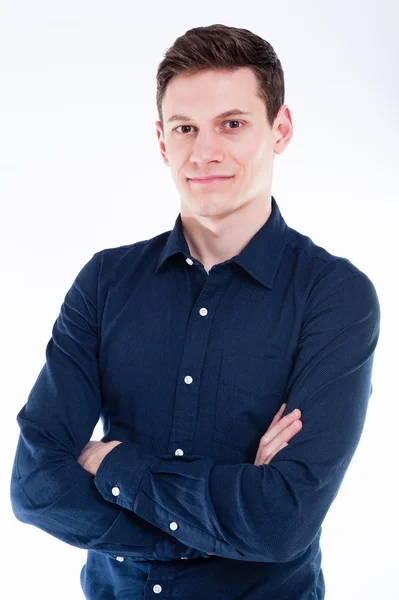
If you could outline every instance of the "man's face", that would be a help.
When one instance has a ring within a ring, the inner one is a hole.
[[[164,128],[163,134],[159,120],[155,123],[164,163],[171,168],[173,179],[182,199],[182,211],[206,217],[223,216],[250,202],[256,201],[265,204],[270,198],[274,153],[282,152],[289,139],[275,143],[282,137],[279,125],[281,118],[285,124],[290,121],[289,110],[283,104],[271,129],[267,121],[265,103],[256,96],[257,89],[255,75],[250,68],[242,67],[234,71],[209,70],[193,75],[178,75],[168,84],[162,105]],[[230,178],[212,183],[198,183],[190,179],[222,174]],[[231,109],[239,109],[249,114],[232,114],[219,118],[219,114]],[[187,116],[169,121],[174,115]]]

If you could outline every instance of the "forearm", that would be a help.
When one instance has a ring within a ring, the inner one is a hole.
[[[292,560],[303,553],[316,535],[343,475],[336,473],[336,478],[327,483],[323,490],[318,490],[311,478],[307,481],[304,467],[299,461],[287,460],[286,455],[288,448],[280,453],[280,460],[274,459],[275,464],[257,466],[250,464],[216,465],[210,458],[198,456],[169,456],[155,457],[148,454],[134,444],[124,443],[110,452],[97,472],[95,484],[109,501],[134,511],[144,519],[176,537],[183,543],[189,543],[202,551],[233,559],[264,562],[284,562]]]
[[[106,456],[97,473],[94,483],[106,500],[127,508],[166,532],[171,532],[176,538],[201,550],[228,558],[267,562],[284,562],[292,560],[304,553],[318,533],[329,508],[337,494],[360,439],[372,390],[371,379],[374,355],[379,333],[379,307],[374,289],[366,278],[359,276],[347,280],[321,299],[316,296],[303,327],[296,360],[287,385],[285,401],[287,412],[300,407],[303,426],[292,442],[275,456],[270,464],[257,466],[250,464],[216,464],[211,458],[194,455],[168,455],[156,456],[129,442],[120,444]]]
[[[19,441],[14,463],[11,482],[11,500],[14,514],[20,521],[31,524],[67,543],[80,548],[97,550],[142,559],[169,560],[183,556],[194,558],[205,554],[181,543],[172,536],[151,524],[132,512],[105,500],[98,491],[93,483],[94,477],[83,469],[71,454],[59,448],[54,448],[54,443],[25,418],[23,409],[18,418],[22,432]]]
[[[99,377],[98,355],[99,349],[98,320],[98,276],[103,253],[96,253],[81,270],[66,295],[46,349],[46,362],[39,374],[26,403],[16,418],[21,432],[15,457],[11,481],[11,501],[14,514],[20,521],[34,525],[67,543],[80,548],[98,550],[127,555],[137,558],[167,560],[184,556],[197,556],[201,554],[177,541],[174,537],[155,527],[134,513],[106,501],[96,489],[93,476],[78,463],[79,454],[90,438],[101,413],[103,397]]]

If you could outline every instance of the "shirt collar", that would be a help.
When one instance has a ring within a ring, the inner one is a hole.
[[[273,284],[287,241],[288,228],[275,199],[272,195],[272,211],[266,222],[254,235],[240,253],[225,262],[234,262],[238,264],[262,284],[267,287],[272,288]],[[155,269],[157,275],[162,266],[169,257],[181,252],[187,258],[192,257],[182,228],[181,212],[176,219],[174,227],[171,231],[163,248]]]

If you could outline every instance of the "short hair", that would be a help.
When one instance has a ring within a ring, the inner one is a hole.
[[[235,70],[241,67],[250,67],[254,73],[257,81],[257,96],[264,101],[266,109],[266,118],[271,128],[284,99],[285,88],[284,83],[284,73],[279,59],[270,43],[247,29],[233,27],[220,24],[192,28],[176,39],[173,45],[167,49],[157,71],[157,82],[156,101],[159,118],[163,132],[164,128],[162,109],[162,103],[168,84],[173,77],[182,74],[192,75],[207,70]]]

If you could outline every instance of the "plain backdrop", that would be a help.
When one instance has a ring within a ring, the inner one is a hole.
[[[16,521],[11,509],[8,486],[19,432],[15,416],[25,403],[45,359],[45,348],[64,296],[84,263],[98,250],[147,239],[172,228],[181,203],[169,169],[163,164],[156,135],[156,68],[176,38],[192,27],[220,23],[249,29],[271,42],[283,65],[286,88],[285,100],[293,117],[294,135],[285,153],[276,156],[272,192],[287,223],[335,255],[345,256],[368,275],[376,287],[381,307],[381,332],[374,363],[373,388],[362,438],[337,497],[324,522],[321,543],[327,600],[398,599],[397,580],[399,517],[397,436],[399,411],[397,382],[398,363],[398,194],[398,6],[395,1],[275,2],[148,2],[70,0],[66,2],[0,1],[0,112],[1,292],[0,296],[2,445],[1,474],[2,589],[9,589],[7,597],[47,600],[83,599],[78,576],[87,552],[66,544],[39,529]],[[92,439],[103,435],[97,426]]]

